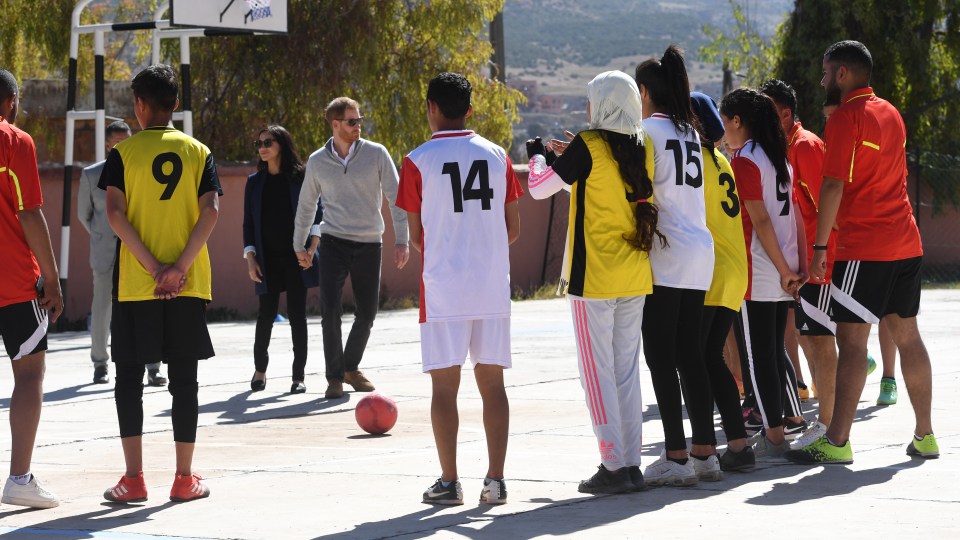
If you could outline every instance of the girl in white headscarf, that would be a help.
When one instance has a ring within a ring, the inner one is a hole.
[[[545,148],[539,140],[527,142],[530,165],[529,188],[533,198],[544,199],[563,189],[571,190],[568,235],[561,286],[570,298],[578,351],[580,377],[602,461],[597,473],[579,484],[580,493],[617,493],[645,489],[640,464],[642,413],[638,362],[644,299],[652,290],[653,281],[648,255],[657,233],[657,208],[652,204],[653,153],[648,148],[641,125],[642,109],[637,85],[631,77],[615,70],[599,74],[588,85],[588,114],[591,128],[578,134],[548,168],[545,158]]]

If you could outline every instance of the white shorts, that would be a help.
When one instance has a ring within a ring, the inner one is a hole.
[[[455,366],[461,366],[465,363],[468,352],[474,365],[479,364],[499,365],[505,368],[512,368],[510,338],[510,317],[506,318],[428,322],[420,323],[423,372]]]

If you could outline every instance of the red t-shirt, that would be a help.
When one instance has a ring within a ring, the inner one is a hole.
[[[839,179],[845,182],[842,199],[837,218],[837,260],[887,261],[908,259],[922,255],[921,240],[907,193],[907,169],[905,151],[906,135],[905,126],[897,109],[888,102],[875,96],[872,89],[868,87],[850,92],[840,106],[829,118],[825,130],[826,151],[822,176]]]
[[[794,198],[803,218],[806,237],[806,249],[809,266],[814,254],[812,247],[815,242],[818,216],[818,210],[825,148],[823,142],[818,136],[802,127],[801,122],[796,122],[787,137],[788,147],[787,156],[794,173]],[[832,231],[827,244],[827,269],[825,283],[830,283],[836,248],[836,231]]]
[[[36,285],[40,272],[35,258],[26,241],[17,212],[42,206],[42,196],[37,165],[35,144],[30,135],[9,124],[4,118],[0,117],[0,188],[0,251],[4,258],[4,277],[0,282],[0,307],[29,301],[37,298]]]

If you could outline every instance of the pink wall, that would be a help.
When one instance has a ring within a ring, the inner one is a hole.
[[[209,308],[233,308],[243,316],[253,316],[257,308],[257,300],[242,257],[242,228],[243,194],[246,177],[254,168],[245,166],[220,166],[219,171],[224,194],[220,201],[220,215],[218,223],[208,243],[213,269],[213,301]],[[512,281],[515,289],[529,290],[539,286],[550,201],[535,201],[525,194],[521,201],[521,237],[511,248]],[[89,264],[89,237],[76,217],[76,204],[79,170],[74,174],[69,264],[65,315],[72,320],[85,317],[89,309],[92,292],[92,276]],[[382,295],[396,298],[418,294],[420,259],[415,251],[404,270],[398,270],[393,263],[394,234],[388,211],[383,207],[387,229],[384,238],[384,261],[382,273]],[[61,236],[62,167],[51,166],[40,169],[44,199],[44,212],[50,229],[55,253],[59,260]],[[318,308],[318,289],[312,289],[307,308]],[[522,185],[526,185],[526,167],[517,169]],[[345,299],[350,302],[349,282]]]

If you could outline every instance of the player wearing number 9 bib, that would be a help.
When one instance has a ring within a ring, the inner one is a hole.
[[[158,64],[144,69],[133,78],[134,112],[143,131],[116,145],[105,164],[98,187],[107,190],[107,217],[120,242],[118,261],[115,268],[112,338],[112,356],[116,366],[115,397],[127,471],[118,484],[104,493],[105,499],[116,502],[146,501],[146,486],[142,472],[142,383],[145,364],[162,361],[168,364],[169,390],[173,400],[172,419],[177,458],[177,470],[170,496],[176,502],[209,496],[209,490],[191,470],[197,427],[198,402],[197,361],[215,355],[205,321],[206,304],[211,300],[211,274],[206,242],[218,218],[218,197],[222,194],[213,158],[206,146],[171,126],[172,115],[178,104],[179,85],[172,67]]]

